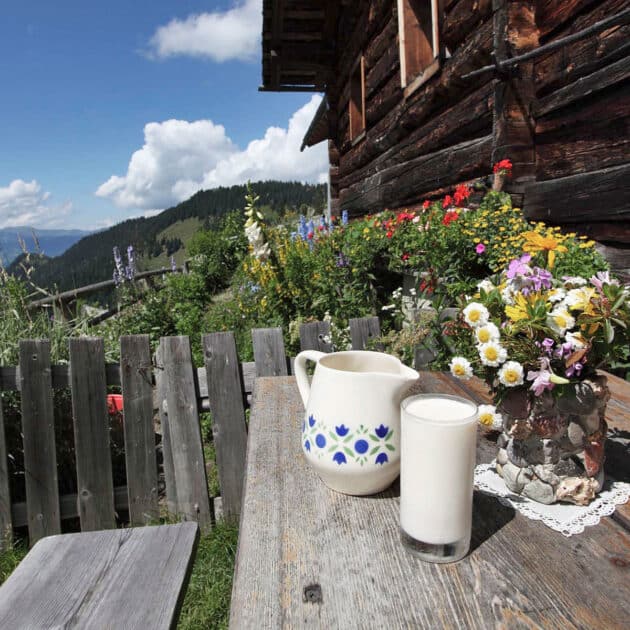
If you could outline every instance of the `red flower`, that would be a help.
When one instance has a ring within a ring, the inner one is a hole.
[[[391,230],[387,232],[386,235],[387,238],[392,238],[393,234],[393,233]]]
[[[430,201],[428,200],[424,200],[422,206],[423,210],[427,210],[428,209],[430,205]]]
[[[324,230],[325,229],[323,225],[320,225],[319,224],[318,229],[320,232]]]
[[[459,206],[470,196],[471,192],[466,184],[461,184],[456,187],[453,198],[454,198],[455,205]]]
[[[444,198],[443,203],[443,208],[446,208],[452,205],[453,203],[453,199],[450,195],[446,195]]]
[[[453,221],[457,220],[459,217],[458,213],[455,211],[450,211],[445,214],[445,215],[442,220],[442,224],[446,226],[447,226]]]
[[[312,232],[310,232],[307,234],[307,238],[310,240],[312,240],[314,236],[314,233]]]
[[[415,215],[414,213],[404,212],[399,212],[397,216],[397,220],[399,223],[404,222],[404,221],[413,219]]]
[[[506,175],[510,176],[513,166],[511,160],[507,159],[503,159],[495,164],[493,168],[493,173],[497,173],[504,170]]]

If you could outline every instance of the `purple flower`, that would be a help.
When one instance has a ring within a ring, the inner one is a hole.
[[[385,426],[382,423],[380,426],[375,429],[375,433],[378,437],[382,439],[385,438],[389,430],[389,427]]]
[[[548,368],[547,370],[548,362],[546,362],[539,371],[529,371],[527,375],[527,380],[534,381],[529,389],[533,390],[536,396],[540,396],[544,391],[553,389],[554,385],[550,381],[551,373]]]
[[[337,255],[336,266],[341,268],[344,267],[348,267],[350,263],[349,259],[345,256],[343,252],[339,251]]]
[[[554,340],[550,338],[546,338],[542,341],[541,345],[548,356],[551,356],[552,351],[555,344]]]
[[[519,259],[515,259],[510,262],[507,273],[507,279],[513,279],[517,275],[523,275],[530,271],[530,268],[528,264],[531,259],[531,254],[523,254]]]
[[[570,378],[574,376],[579,376],[583,368],[583,364],[579,362],[577,362],[573,364],[565,371],[565,375],[569,378]]]
[[[619,285],[619,281],[615,279],[611,279],[609,271],[600,271],[595,275],[590,278],[590,282],[597,288],[600,293],[603,289],[603,285]]]
[[[532,273],[528,278],[535,291],[539,291],[543,288],[547,289],[551,288],[552,274],[548,271],[539,267],[535,267]]]

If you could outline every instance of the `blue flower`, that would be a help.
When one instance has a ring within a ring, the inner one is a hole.
[[[378,437],[382,439],[383,438],[387,435],[389,428],[381,424],[380,426],[375,429],[375,432]]]
[[[305,447],[306,451],[310,452],[311,448],[310,443],[311,442],[307,439],[304,444],[304,449]]]
[[[326,440],[325,436],[321,433],[317,433],[315,440],[316,444],[319,448],[324,448],[326,444]]]
[[[314,416],[311,414],[308,419],[309,426],[312,427],[314,426],[316,422]]]
[[[335,427],[335,430],[338,436],[343,437],[348,433],[349,429],[343,424]]]
[[[344,226],[348,224],[348,212],[347,210],[343,210],[342,213],[342,225],[344,225]]]
[[[368,442],[363,439],[361,439],[356,441],[354,447],[356,452],[360,454],[364,454],[368,450],[369,446]]]
[[[375,463],[383,465],[384,463],[388,462],[388,456],[386,453],[382,452],[376,458]]]
[[[344,453],[340,451],[337,451],[333,457],[333,461],[340,465],[343,464],[347,463],[346,457]]]

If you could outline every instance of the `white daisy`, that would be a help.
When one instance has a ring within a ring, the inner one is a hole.
[[[551,289],[547,295],[547,299],[553,303],[560,302],[565,299],[566,293],[565,289],[559,287]]]
[[[489,342],[482,344],[478,347],[479,356],[483,364],[490,367],[497,367],[507,359],[507,351],[505,348],[495,341],[489,341]]]
[[[553,330],[559,334],[563,334],[575,325],[575,320],[565,308],[556,308],[547,315],[547,325]]]
[[[565,337],[565,341],[571,343],[574,349],[582,349],[586,347],[586,342],[582,336],[580,332],[572,333],[574,332],[566,332]]]
[[[473,373],[472,367],[469,361],[463,357],[453,357],[449,365],[450,370],[453,375],[463,380],[466,380],[472,377]]]
[[[484,292],[488,293],[495,289],[495,287],[493,283],[489,280],[485,279],[483,280],[477,284],[477,288],[484,291]]]
[[[499,430],[502,428],[503,420],[502,415],[496,411],[496,407],[491,405],[479,405],[478,410],[478,419],[480,424],[490,429]]]
[[[478,343],[481,344],[487,343],[491,341],[499,341],[500,337],[500,332],[497,326],[493,322],[488,322],[488,323],[475,329],[475,335]]]
[[[475,302],[470,302],[463,311],[464,319],[471,327],[475,328],[484,325],[488,322],[489,313],[486,307],[479,303]]]
[[[509,305],[514,305],[514,300],[515,290],[511,284],[507,284],[501,291],[501,296],[504,304]]]
[[[523,384],[523,366],[519,363],[515,361],[507,361],[501,368],[498,373],[499,381],[504,385],[508,387],[515,387]]]

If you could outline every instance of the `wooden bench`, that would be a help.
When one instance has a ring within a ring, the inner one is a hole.
[[[39,540],[0,589],[0,628],[8,630],[42,630],[62,628],[76,628],[89,630],[134,629],[166,630],[175,627],[191,569],[198,537],[198,524],[189,522],[173,525],[153,526],[50,536]]]

